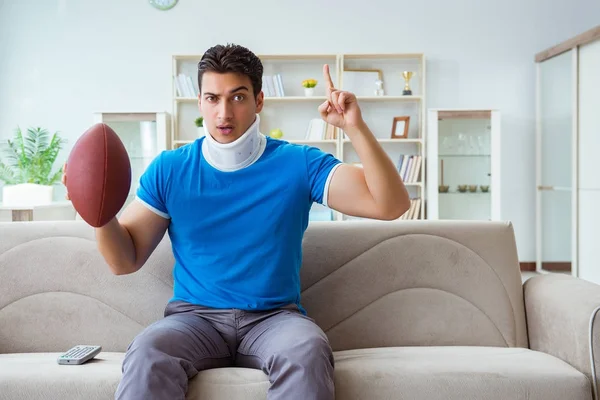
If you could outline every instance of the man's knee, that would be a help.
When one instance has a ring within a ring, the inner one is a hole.
[[[296,341],[287,348],[280,351],[275,357],[283,358],[295,365],[310,368],[321,365],[332,368],[334,363],[332,350],[328,341],[326,338],[320,335],[312,335]]]
[[[166,329],[149,327],[136,336],[129,345],[122,364],[123,377],[119,385],[115,398],[144,398],[183,398],[187,389],[188,380],[195,372],[192,365],[176,359],[169,354],[169,343],[173,338]]]
[[[328,399],[334,399],[334,362],[331,348],[326,338],[319,335],[312,335],[290,343],[288,347],[274,353],[266,365],[272,385],[270,391],[273,397],[294,399],[299,398]]]
[[[166,333],[163,329],[150,329],[148,328],[136,336],[130,344],[125,355],[124,362],[125,365],[132,364],[138,364],[148,366],[155,363],[164,362],[168,357],[168,339]]]
[[[158,324],[155,326],[150,326],[136,336],[130,344],[125,355],[123,363],[124,369],[133,367],[133,368],[151,372],[164,372],[183,367],[190,376],[196,372],[190,363],[181,358],[176,362],[175,356],[181,356],[177,348],[179,341],[174,337],[176,332],[169,327]]]

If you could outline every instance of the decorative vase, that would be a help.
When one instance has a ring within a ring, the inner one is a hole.
[[[310,97],[314,96],[314,88],[304,88],[305,95],[306,97]]]
[[[197,135],[198,137],[202,137],[205,136],[205,132],[203,127],[201,126],[199,127],[197,127]]]
[[[3,186],[3,195],[2,202],[3,206],[16,207],[31,207],[51,204],[53,200],[53,186],[28,183],[22,184]]]

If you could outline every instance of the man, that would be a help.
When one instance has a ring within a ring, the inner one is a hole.
[[[130,344],[123,363],[123,375],[116,394],[116,399],[184,399],[189,379],[202,369],[237,366],[262,369],[270,379],[269,399],[334,399],[333,375],[334,361],[326,335],[306,314],[300,303],[300,270],[302,237],[307,226],[311,203],[318,202],[346,214],[385,220],[396,219],[408,210],[410,203],[407,192],[395,167],[364,122],[355,95],[335,89],[326,64],[323,69],[328,99],[317,108],[323,120],[344,130],[351,139],[364,168],[343,164],[333,156],[313,147],[296,145],[264,136],[258,129],[264,97],[261,87],[263,68],[259,59],[248,49],[235,45],[219,46],[207,50],[198,65],[199,107],[204,120],[205,136],[182,148],[161,152],[141,177],[136,201],[130,204],[119,219],[115,218],[96,231],[99,249],[115,275],[133,273],[142,267],[168,229],[174,252],[174,296],[165,309],[164,317],[142,331]]]

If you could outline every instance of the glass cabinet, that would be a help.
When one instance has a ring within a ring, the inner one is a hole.
[[[450,110],[432,109],[428,111],[427,182],[427,219],[477,220],[498,220],[500,216],[500,120],[499,110]]]

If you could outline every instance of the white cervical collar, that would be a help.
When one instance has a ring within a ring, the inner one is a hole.
[[[266,144],[266,137],[259,130],[260,118],[258,113],[254,122],[240,138],[233,142],[224,144],[216,141],[204,125],[205,137],[202,146],[202,153],[206,160],[214,167],[223,171],[235,171],[247,167],[257,160],[264,151]]]

